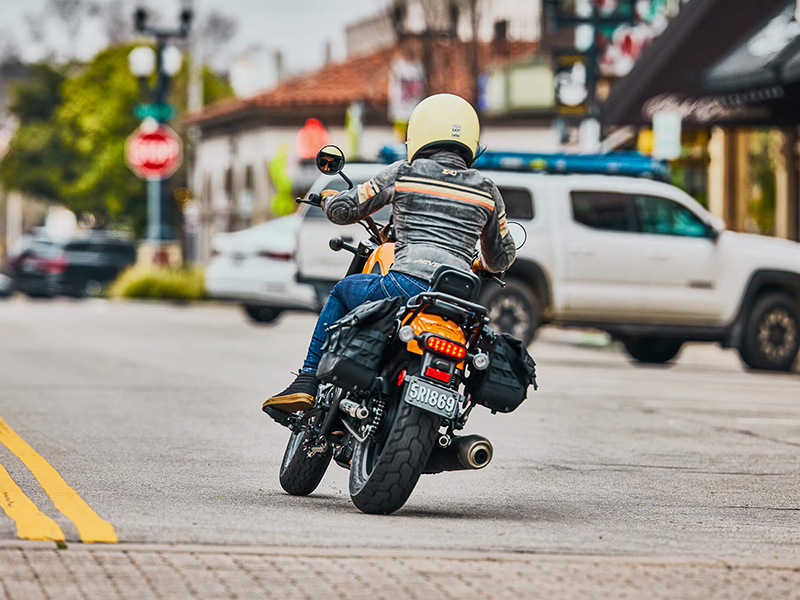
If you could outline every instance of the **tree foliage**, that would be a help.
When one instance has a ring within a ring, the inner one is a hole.
[[[71,64],[60,68],[45,64],[34,65],[28,80],[14,89],[11,111],[19,121],[9,153],[0,165],[0,182],[6,187],[63,204],[77,213],[91,213],[101,221],[132,226],[138,232],[143,231],[146,219],[146,185],[127,168],[125,161],[125,141],[139,124],[133,115],[136,104],[147,100],[143,95],[138,82],[128,71],[127,58],[132,46],[120,45],[107,48],[99,53],[86,65]],[[229,84],[208,69],[204,69],[205,101],[212,101],[231,94]],[[185,109],[188,83],[188,61],[184,61],[184,68],[175,78],[170,99],[181,113]],[[178,173],[173,179],[175,185],[185,185],[185,175]]]

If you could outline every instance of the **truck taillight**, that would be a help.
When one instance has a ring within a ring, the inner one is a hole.
[[[439,353],[456,359],[463,359],[466,355],[467,351],[465,347],[446,339],[435,336],[431,336],[427,338],[426,343],[427,347],[432,350]]]

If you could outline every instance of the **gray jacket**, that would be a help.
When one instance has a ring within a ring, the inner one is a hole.
[[[503,199],[493,182],[473,169],[468,169],[464,160],[454,152],[441,151],[428,158],[417,158],[413,162],[399,161],[384,169],[369,181],[353,189],[325,198],[323,208],[331,222],[342,225],[357,222],[392,202],[396,237],[395,260],[391,270],[429,281],[438,266],[445,265],[469,271],[476,245],[480,239],[483,266],[494,273],[506,270],[513,262],[516,254],[514,241],[508,230]]]

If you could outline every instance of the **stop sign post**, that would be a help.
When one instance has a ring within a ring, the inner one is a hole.
[[[148,180],[148,238],[152,241],[158,241],[161,236],[161,181],[173,174],[180,167],[182,160],[182,141],[170,127],[148,120],[129,137],[126,143],[126,162],[131,169],[139,178]]]

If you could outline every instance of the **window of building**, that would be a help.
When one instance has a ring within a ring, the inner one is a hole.
[[[634,232],[638,229],[636,222],[632,196],[613,192],[581,191],[575,191],[570,194],[574,220],[578,223],[591,228],[600,230],[624,232]]]
[[[642,232],[652,234],[694,237],[708,237],[708,227],[692,211],[676,202],[665,198],[650,196],[636,196],[635,203]]]
[[[504,202],[508,219],[531,220],[535,217],[535,209],[531,192],[527,189],[523,188],[514,188],[500,187],[499,190]]]

